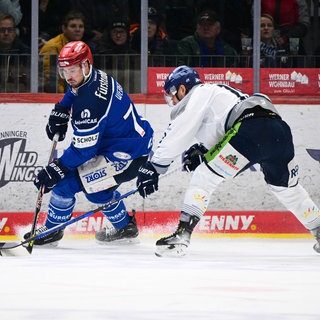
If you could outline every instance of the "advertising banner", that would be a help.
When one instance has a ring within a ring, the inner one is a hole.
[[[275,95],[286,95],[290,96],[301,95],[320,95],[320,69],[304,68],[262,68],[260,71],[260,91],[266,94]],[[198,72],[202,81],[206,83],[226,84],[240,89],[245,92],[250,94],[253,93],[254,84],[253,83],[253,68],[195,68]],[[163,93],[163,86],[168,75],[174,68],[148,68],[148,94],[156,94]]]
[[[307,237],[309,233],[290,212],[266,211],[228,211],[218,212],[207,211],[194,230],[194,234],[201,235],[207,237],[216,237],[223,234],[242,236],[263,237],[270,237],[276,234],[280,237],[284,237],[289,235],[297,237]],[[176,228],[180,214],[180,212],[172,211],[162,211],[160,212],[137,212],[136,217],[139,227],[141,235],[152,237],[172,233]],[[0,212],[0,240],[11,240],[22,239],[24,234],[30,230],[33,217],[33,213],[29,212],[12,213],[4,212]],[[77,222],[68,226],[65,231],[66,236],[91,237],[104,226],[111,225],[102,213],[96,213]],[[43,224],[45,220],[45,213],[41,212],[39,219],[39,225]],[[73,216],[76,217],[82,213],[75,212]]]

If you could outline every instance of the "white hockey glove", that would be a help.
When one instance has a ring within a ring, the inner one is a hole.
[[[183,170],[186,171],[191,172],[195,170],[204,160],[204,156],[208,151],[207,147],[206,149],[203,144],[197,144],[199,143],[192,145],[183,155],[182,164],[183,162]]]

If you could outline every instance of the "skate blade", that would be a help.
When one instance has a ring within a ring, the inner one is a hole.
[[[9,249],[5,248],[8,246],[9,247],[16,245],[18,245],[18,243],[14,242],[10,242],[6,243],[0,243],[0,256],[7,256],[5,257],[14,256],[25,256],[30,255],[30,254],[25,247],[21,246],[14,248]]]
[[[123,245],[127,245],[136,244],[140,243],[140,242],[139,238],[124,238],[126,239],[122,239],[111,241],[103,241],[96,239],[96,243],[103,246],[119,245],[119,246]]]
[[[52,242],[40,245],[38,244],[37,244],[32,245],[38,249],[45,248],[47,249],[48,248],[55,248],[59,245],[59,241],[54,241],[56,242]]]
[[[183,244],[174,244],[176,245],[161,246],[157,246],[156,248],[155,255],[159,257],[182,257],[186,255],[187,253],[188,246],[187,246]]]

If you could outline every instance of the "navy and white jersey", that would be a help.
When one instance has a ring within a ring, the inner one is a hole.
[[[202,84],[196,86],[177,104],[172,108],[171,117],[172,120],[164,134],[163,138],[157,147],[151,161],[160,167],[166,167],[170,165],[174,159],[189,147],[194,138],[198,141],[203,143],[205,147],[210,148],[220,140],[226,132],[225,125],[229,112],[240,100],[248,97],[248,95],[243,93],[239,90],[225,85],[207,84]]]
[[[144,155],[148,155],[152,148],[153,136],[153,130],[148,121],[139,115],[133,103],[120,84],[114,79],[101,70],[93,69],[90,79],[77,89],[76,94],[69,88],[60,103],[61,106],[66,107],[71,110],[71,122],[73,129],[73,140],[60,159],[63,165],[70,169],[74,169],[82,164],[98,155],[102,155],[106,157],[111,161],[123,161],[135,159]]]

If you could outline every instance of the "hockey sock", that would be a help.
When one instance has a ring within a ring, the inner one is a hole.
[[[108,219],[111,222],[115,229],[121,229],[127,226],[130,220],[130,217],[123,202],[124,201],[119,201],[119,202],[105,210],[102,210],[103,213]]]
[[[316,204],[312,200],[306,190],[298,183],[296,186],[288,188],[269,185],[271,191],[286,208],[291,211],[304,226],[309,230],[315,229],[320,226],[320,211]]]
[[[48,207],[48,211],[47,218],[45,225],[45,226],[49,229],[67,221],[71,219],[73,209],[75,205],[75,199],[73,198],[64,198],[52,192],[52,193]]]

